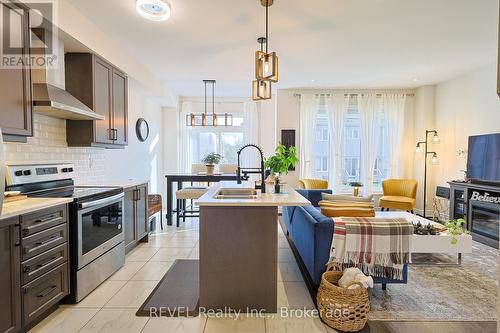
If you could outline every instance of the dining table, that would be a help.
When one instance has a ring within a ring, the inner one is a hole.
[[[214,183],[224,181],[237,181],[237,174],[228,174],[222,173],[218,174],[216,173],[212,174],[202,173],[175,173],[171,174],[167,174],[165,175],[167,183],[167,213],[166,215],[167,225],[172,225],[173,221],[173,211],[174,183],[177,183],[177,190],[181,190],[183,187],[183,183]]]

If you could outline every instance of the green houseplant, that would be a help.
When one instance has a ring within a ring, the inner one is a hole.
[[[220,154],[213,152],[208,154],[202,159],[202,163],[206,164],[207,170],[207,174],[213,174],[214,172],[215,165],[218,165],[224,158],[224,156]]]
[[[445,225],[448,235],[452,236],[451,244],[455,245],[458,241],[456,237],[454,236],[465,234],[469,234],[469,231],[464,228],[463,225],[465,224],[465,220],[463,219],[455,219],[457,220],[452,220],[448,221]]]
[[[299,160],[297,156],[296,147],[292,146],[288,148],[280,144],[275,150],[275,155],[266,158],[264,164],[265,168],[270,170],[275,180],[275,193],[280,193],[280,176],[287,174],[290,167],[294,167]]]

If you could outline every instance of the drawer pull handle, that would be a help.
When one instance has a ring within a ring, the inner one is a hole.
[[[40,246],[45,245],[51,242],[55,239],[59,237],[55,235],[54,235],[50,237],[46,240],[34,243],[38,246]]]
[[[54,235],[44,241],[36,242],[34,247],[28,248],[24,248],[24,253],[30,253],[39,249],[49,244],[59,240],[60,239],[62,239],[63,238],[57,235]]]
[[[57,287],[56,285],[52,285],[42,291],[40,294],[36,295],[37,298],[43,298],[50,294],[51,293],[55,290],[57,289]]]
[[[42,223],[47,222],[51,220],[53,220],[59,217],[59,214],[52,214],[50,215],[45,218],[35,220],[35,223]]]
[[[55,256],[53,257],[49,260],[43,263],[37,265],[37,268],[41,268],[50,264],[58,259],[60,257]]]
[[[36,269],[32,272],[34,273],[38,271],[42,268],[51,264],[54,262],[55,262],[62,257],[54,256],[49,260],[43,263],[38,264],[36,265]],[[23,268],[24,273],[30,273],[31,271],[32,266],[27,266]]]

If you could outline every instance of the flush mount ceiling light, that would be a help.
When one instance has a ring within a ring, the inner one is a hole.
[[[162,0],[136,0],[136,9],[139,14],[143,17],[149,20],[156,21],[165,21],[169,19],[171,15],[171,10],[170,6],[166,1]]]
[[[228,113],[220,114],[215,113],[215,88],[216,80],[203,80],[205,90],[204,103],[204,113],[191,113],[186,116],[186,126],[193,127],[202,126],[204,127],[211,126],[215,127],[220,126],[233,126],[233,115]],[[209,84],[211,87],[211,99],[210,103],[212,107],[212,111],[210,115],[208,112],[208,108],[209,104],[207,93],[207,88]]]

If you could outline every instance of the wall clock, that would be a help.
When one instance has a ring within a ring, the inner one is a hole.
[[[136,123],[136,134],[139,140],[139,141],[143,142],[146,141],[149,136],[150,131],[149,126],[147,122],[144,118],[139,118]]]

